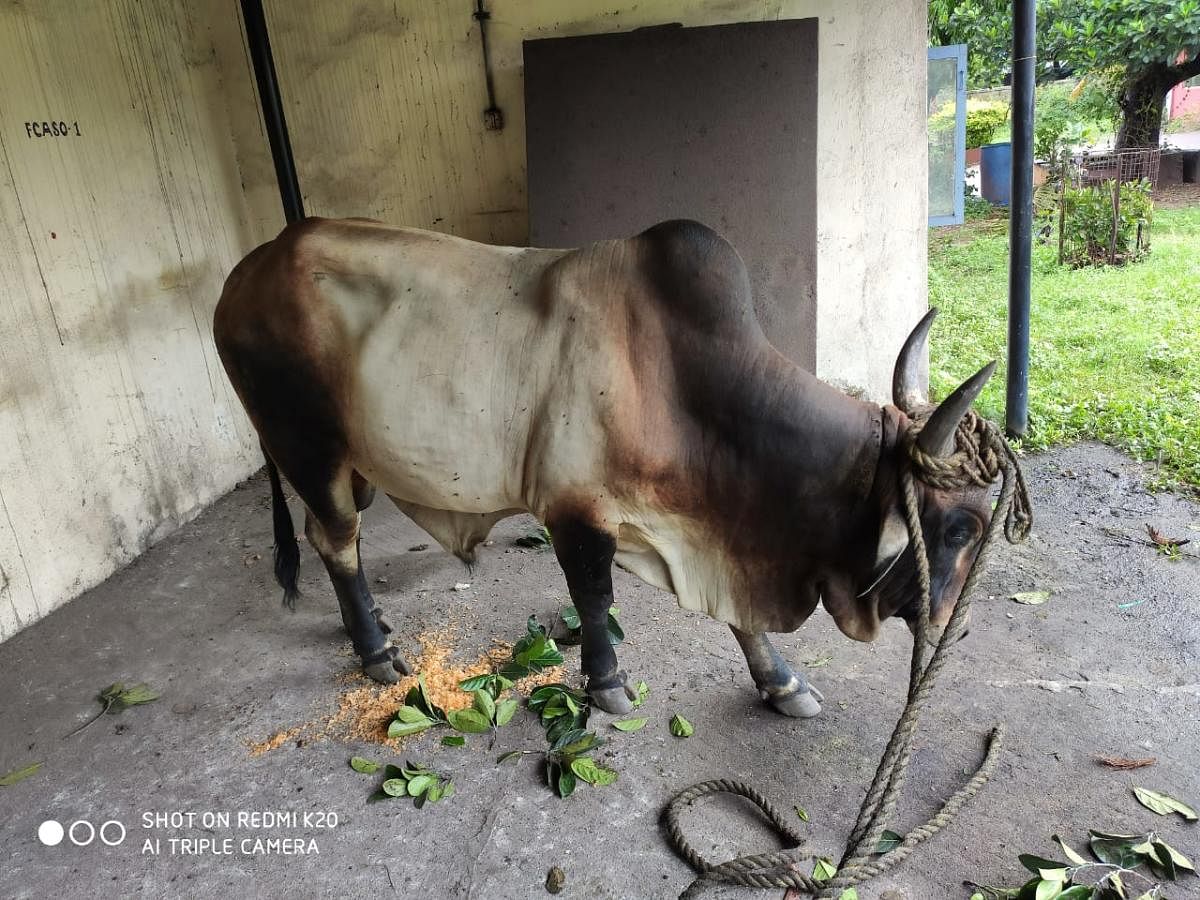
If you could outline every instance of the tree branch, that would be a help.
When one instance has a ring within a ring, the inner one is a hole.
[[[1170,83],[1171,87],[1196,75],[1200,75],[1200,47],[1187,50],[1188,59],[1182,63],[1168,67],[1168,73],[1174,80]]]

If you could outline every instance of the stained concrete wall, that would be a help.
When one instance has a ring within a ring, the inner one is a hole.
[[[0,6],[0,427],[0,639],[99,581],[188,518],[258,465],[258,449],[213,352],[208,326],[223,277],[240,255],[279,229],[282,220],[235,0],[22,0]],[[527,38],[612,31],[677,21],[689,26],[819,16],[817,372],[881,396],[895,349],[925,303],[925,2],[810,0],[489,0],[497,96],[508,123],[499,133],[483,128],[484,81],[471,2],[266,0],[267,12],[307,206],[313,214],[370,216],[504,243],[524,243],[528,234],[520,45]]]
[[[600,33],[675,22],[690,26],[818,16],[817,276],[816,369],[819,376],[886,398],[895,353],[926,304],[926,0],[550,0],[487,0],[496,95],[507,125],[499,132],[484,129],[485,83],[472,2],[266,0],[268,18],[305,199],[311,213],[329,215],[364,215],[500,243],[525,243],[528,233],[521,42],[532,38]]]
[[[226,273],[242,254],[282,224],[277,201],[252,214],[241,184],[226,96],[240,93],[253,100],[252,80],[246,70],[234,0],[197,5],[168,0],[31,0],[0,7],[0,389],[0,640],[100,580],[195,514],[260,464],[256,442],[220,367],[211,338],[211,313]],[[212,17],[224,18],[224,35],[236,41],[228,55],[242,62],[230,73],[217,68]]]

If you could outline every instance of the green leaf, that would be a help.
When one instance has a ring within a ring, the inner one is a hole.
[[[1179,813],[1186,821],[1197,821],[1198,817],[1194,809],[1186,804],[1160,792],[1134,786],[1133,791],[1140,804],[1160,815],[1169,815],[1173,813]]]
[[[387,731],[387,736],[389,739],[407,736],[421,732],[429,728],[435,723],[431,720],[427,718],[420,722],[407,723],[397,720],[393,720],[389,725]]]
[[[495,718],[496,707],[495,702],[489,693],[483,690],[476,690],[474,693],[474,709],[480,713],[484,719],[490,722]]]
[[[1055,900],[1062,893],[1064,881],[1060,880],[1043,879],[1038,884],[1035,891],[1035,900]]]
[[[465,745],[466,741],[462,735],[448,735],[441,738],[440,745],[447,747],[461,747]]]
[[[399,778],[391,778],[384,781],[381,785],[381,789],[383,793],[390,797],[397,797],[406,795],[408,783],[405,779]]]
[[[577,716],[564,715],[554,719],[546,729],[546,740],[552,745],[556,744],[565,734],[571,731],[582,731],[587,719],[586,709]]]
[[[576,776],[568,769],[560,769],[556,782],[556,788],[560,797],[565,799],[573,793],[576,787]]]
[[[1063,841],[1063,839],[1057,835],[1053,835],[1052,838],[1060,847],[1067,858],[1073,863],[1077,865],[1087,865],[1088,863],[1086,859]]]
[[[1011,595],[1011,599],[1018,603],[1026,605],[1041,605],[1048,601],[1051,596],[1051,592],[1047,591],[1032,591],[1030,592],[1019,592]]]
[[[1031,854],[1018,854],[1018,860],[1028,870],[1038,875],[1044,880],[1051,880],[1066,881],[1067,864],[1056,861],[1050,860]],[[1062,873],[1060,877],[1055,873]]]
[[[578,729],[573,729],[560,736],[551,746],[551,751],[566,756],[576,756],[587,752],[604,743],[595,733]]]
[[[570,767],[571,771],[580,779],[588,783],[598,786],[610,784],[616,781],[618,776],[615,771],[600,766],[587,756],[571,760]]]
[[[649,695],[650,691],[648,684],[644,680],[638,682],[637,689],[637,697],[633,702],[633,706],[637,708],[643,705]]]
[[[875,850],[876,855],[886,854],[904,842],[904,836],[903,836],[891,830],[885,829],[881,834],[880,838]]]
[[[694,726],[685,718],[679,714],[674,714],[670,720],[669,727],[671,734],[677,737],[684,738],[690,737],[694,732]]]
[[[439,783],[436,782],[430,786],[425,793],[425,796],[428,801],[432,803],[436,802],[442,798],[442,789]]]
[[[1093,896],[1093,886],[1089,885],[1073,885],[1058,895],[1057,900],[1090,900]]]
[[[469,693],[483,688],[496,676],[484,674],[471,677],[463,680],[459,682],[459,688],[464,691]]]
[[[855,887],[851,887],[844,890],[839,896],[838,900],[858,900],[858,895]]]
[[[802,821],[807,822],[809,821],[809,816],[806,810],[802,807],[798,805],[794,805],[794,809],[797,815]]]
[[[43,764],[41,762],[37,762],[16,770],[11,771],[0,778],[0,787],[5,787],[13,785],[37,773]]]
[[[495,716],[494,721],[497,726],[502,726],[507,724],[512,718],[518,707],[518,701],[514,699],[508,699],[497,704],[495,708]]]
[[[633,718],[624,720],[611,722],[613,728],[623,732],[634,732],[639,730],[645,726],[648,721],[648,718]]]
[[[560,610],[560,617],[568,629],[575,630],[579,630],[582,626],[581,620],[578,612],[572,604],[564,607]]]
[[[433,724],[432,720],[423,712],[419,709],[413,706],[403,705],[396,711],[395,718],[397,721],[408,724],[423,723]]]
[[[830,858],[824,857],[820,857],[815,861],[812,876],[813,881],[822,882],[830,880],[836,873],[836,866]]]
[[[407,793],[413,797],[417,797],[426,792],[431,786],[435,785],[437,781],[436,777],[432,775],[422,774],[410,779],[407,784]]]
[[[624,632],[614,613],[610,612],[607,617],[607,633],[610,645],[616,646],[622,643],[625,638]]]
[[[1133,868],[1140,864],[1143,858],[1141,853],[1133,849],[1137,845],[1145,843],[1147,835],[1120,835],[1091,831],[1090,848],[1099,861],[1125,868]]]
[[[1175,868],[1184,870],[1195,873],[1196,871],[1193,865],[1189,859],[1164,841],[1160,840],[1154,843],[1154,847],[1158,850],[1160,857],[1164,854],[1168,857]]]
[[[517,538],[514,542],[516,546],[533,549],[545,549],[551,546],[552,543],[549,531],[543,525],[538,527],[522,536]]]
[[[447,716],[450,725],[458,731],[469,733],[484,733],[490,729],[492,723],[477,710],[472,708],[453,710]]]
[[[349,764],[354,771],[364,774],[372,774],[378,771],[381,766],[377,763],[359,756],[354,756],[349,760]]]
[[[515,750],[504,753],[497,758],[497,764],[503,763],[510,759],[519,757],[530,751]]]

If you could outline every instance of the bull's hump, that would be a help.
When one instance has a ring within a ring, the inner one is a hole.
[[[754,310],[752,291],[746,266],[736,249],[712,228],[693,220],[671,220],[657,225],[643,232],[634,239],[638,243],[645,275],[664,310],[674,322],[710,333],[734,331],[756,341],[763,336]]]

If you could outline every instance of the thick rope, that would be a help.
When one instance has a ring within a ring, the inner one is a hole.
[[[916,442],[925,419],[913,419],[902,438],[907,458],[899,473],[907,526],[916,556],[919,594],[917,636],[914,640],[907,701],[865,795],[834,878],[823,883],[800,871],[795,864],[818,855],[805,849],[803,836],[796,832],[760,792],[742,781],[712,780],[684,790],[669,803],[665,816],[668,837],[679,854],[701,874],[679,898],[689,900],[715,881],[765,888],[785,888],[826,899],[878,875],[903,861],[918,845],[948,826],[964,803],[976,795],[993,773],[1003,736],[1003,725],[996,725],[989,734],[984,758],[969,782],[957,791],[927,823],[909,832],[899,845],[881,857],[875,852],[887,822],[893,818],[911,756],[912,740],[921,712],[952,647],[961,635],[970,606],[970,594],[992,544],[1001,532],[1011,544],[1026,539],[1033,521],[1025,480],[1013,452],[994,425],[970,410],[955,430],[956,450],[944,458],[925,453]],[[916,479],[938,489],[951,490],[971,485],[986,487],[1002,476],[1002,486],[991,522],[949,620],[928,663],[924,660],[931,605],[931,582],[928,556],[920,521]],[[742,857],[717,865],[705,860],[687,841],[677,820],[682,808],[711,793],[731,793],[754,802],[793,847]]]

